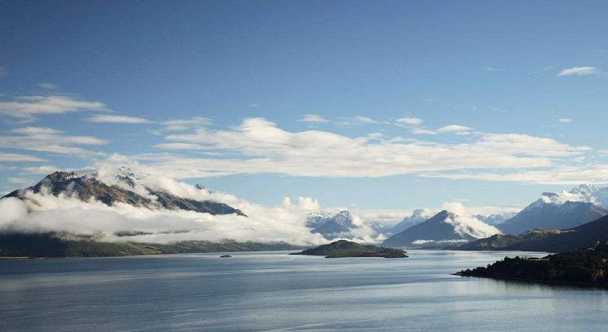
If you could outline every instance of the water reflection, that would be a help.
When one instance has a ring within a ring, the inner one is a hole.
[[[410,250],[410,258],[392,260],[373,258],[324,259],[319,257],[290,256],[285,253],[231,253],[232,259],[220,259],[217,254],[203,254],[126,258],[45,260],[0,262],[0,330],[38,331],[52,325],[56,331],[95,330],[207,330],[227,331],[240,330],[393,330],[498,331],[511,330],[550,331],[602,329],[608,292],[603,291],[459,277],[450,275],[459,270],[487,264],[504,257],[526,254],[514,252],[482,252],[420,251]]]

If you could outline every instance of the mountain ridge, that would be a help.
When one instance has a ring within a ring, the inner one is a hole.
[[[154,190],[144,187],[148,194],[148,198],[137,192],[115,184],[107,184],[90,173],[68,172],[59,171],[49,174],[33,186],[22,189],[15,190],[1,198],[13,197],[20,199],[27,199],[26,193],[30,192],[38,194],[50,194],[54,196],[64,195],[77,198],[82,201],[96,200],[108,206],[112,206],[117,203],[123,203],[138,207],[143,207],[151,209],[160,208],[171,210],[182,210],[213,214],[211,215],[232,214],[246,216],[243,212],[226,204],[209,200],[201,201],[188,198],[182,198],[167,192]],[[132,178],[122,178],[121,180],[128,184],[134,189],[135,185]]]

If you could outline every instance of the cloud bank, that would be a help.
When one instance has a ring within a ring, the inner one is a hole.
[[[589,148],[584,146],[574,146],[562,143],[553,139],[522,134],[504,133],[470,133],[470,128],[462,126],[445,126],[443,132],[463,133],[470,134],[466,141],[452,144],[399,138],[386,138],[380,134],[352,138],[327,131],[315,130],[292,132],[280,128],[275,124],[262,118],[245,119],[237,128],[222,130],[212,130],[208,128],[200,128],[186,132],[166,135],[164,143],[157,145],[158,149],[174,152],[143,155],[137,157],[142,163],[178,178],[192,178],[232,174],[277,173],[298,176],[343,177],[375,177],[406,174],[441,175],[449,171],[465,170],[528,169],[551,167],[565,160],[585,155]],[[223,158],[193,157],[174,153],[181,150],[197,150],[220,154]]]

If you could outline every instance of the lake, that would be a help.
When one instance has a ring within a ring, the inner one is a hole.
[[[410,250],[408,259],[358,258],[330,259],[306,256],[290,256],[285,252],[259,252],[231,253],[232,258],[219,258],[220,254],[200,254],[106,258],[79,258],[0,261],[0,331],[322,331],[333,330],[356,331],[578,331],[605,330],[608,319],[608,291],[561,287],[554,287],[453,276],[459,270],[487,264],[506,256],[524,255],[537,256],[541,254],[509,252],[470,252]]]

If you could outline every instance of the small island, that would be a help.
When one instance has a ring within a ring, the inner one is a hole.
[[[510,258],[506,257],[501,261],[496,262],[485,267],[478,267],[461,271],[455,274],[467,277],[477,277],[551,284],[554,284],[608,288],[608,244],[598,244],[593,248],[550,255],[542,258],[528,258],[520,257]]]
[[[339,240],[328,244],[319,246],[315,248],[307,249],[297,253],[293,253],[290,255],[302,255],[325,256],[325,258],[363,257],[371,257],[400,258],[407,257],[405,250],[373,246],[375,245],[367,245],[345,240]]]

